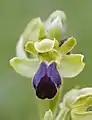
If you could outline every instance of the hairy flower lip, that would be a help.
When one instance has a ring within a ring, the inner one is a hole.
[[[44,62],[42,62],[39,67],[38,70],[34,76],[33,81],[33,85],[36,91],[36,94],[38,98],[43,99],[47,98],[49,99],[53,98],[56,94],[58,89],[61,84],[61,78],[58,71],[57,72],[56,64],[57,63],[53,62],[49,64],[48,64]]]
[[[46,78],[43,78],[41,80],[38,85],[36,90],[36,94],[39,98],[43,99],[48,98],[49,99],[53,98],[56,94],[57,93],[57,89],[56,85],[52,82],[50,78],[49,79],[46,75],[45,77],[47,77],[47,78],[48,79],[44,81],[44,79],[46,79]],[[44,90],[44,91],[43,92],[43,90]]]

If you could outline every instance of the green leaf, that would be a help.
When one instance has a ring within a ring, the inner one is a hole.
[[[51,111],[52,110],[48,110],[48,112],[47,110],[44,116],[44,120],[53,120],[53,115]]]
[[[39,61],[35,59],[24,59],[16,57],[14,57],[14,58],[10,60],[10,64],[14,69],[16,72],[23,76],[27,77],[32,78],[38,67],[39,63]]]
[[[64,77],[73,77],[79,74],[83,69],[85,65],[85,63],[83,63],[83,58],[84,56],[80,54],[71,54],[69,55],[62,55],[60,69],[59,70],[60,74]]]
[[[59,47],[59,51],[64,54],[66,54],[74,48],[74,47],[77,43],[75,38],[73,37],[71,37],[60,46],[62,47]]]
[[[47,39],[43,39],[43,40],[39,42],[35,42],[34,44],[35,48],[38,53],[43,53],[51,51],[54,47],[55,41],[53,40]]]

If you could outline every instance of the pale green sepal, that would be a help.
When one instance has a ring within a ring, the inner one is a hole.
[[[90,111],[86,111],[86,108],[84,106],[80,106],[76,108],[71,111],[71,116],[72,120],[92,120],[92,110]],[[92,106],[92,97],[91,99],[91,108]],[[86,102],[86,101],[85,100],[85,102]],[[84,111],[83,112],[83,110],[84,110]]]
[[[44,27],[43,23],[42,23],[40,18],[35,18],[37,19],[34,19],[30,22],[29,23],[27,27],[23,33],[20,37],[19,41],[16,47],[16,54],[18,57],[25,58],[27,57],[25,51],[24,52],[24,47],[26,43],[28,40],[32,40],[33,42],[39,39],[40,38],[44,37],[45,36]]]
[[[63,35],[61,34],[63,34],[62,31],[63,28],[62,23],[59,17],[57,17],[53,22],[48,25],[47,34],[47,38],[51,39],[55,39],[54,38],[58,40],[61,40]]]
[[[65,24],[66,24],[66,19],[67,19],[65,14],[64,11],[57,10],[53,12],[48,18],[46,22],[49,22],[47,23],[51,22],[57,18],[55,17],[59,17],[62,23]]]
[[[50,110],[46,111],[46,112],[44,116],[44,119],[42,120],[53,120],[53,115],[51,110]]]
[[[75,38],[73,37],[69,37],[71,38],[67,38],[69,39],[63,43],[59,48],[59,51],[64,54],[66,54],[74,48],[74,47],[77,43]]]
[[[44,39],[43,40],[39,42],[35,42],[34,45],[35,48],[38,53],[43,53],[51,51],[54,47],[55,41],[56,40]]]
[[[46,21],[45,24],[45,28],[47,35],[50,39],[52,39],[56,38],[57,40],[61,40],[63,37],[66,31],[66,17],[64,12],[59,10],[58,10],[54,12],[53,12]]]
[[[72,90],[68,92],[64,95],[63,104],[65,106],[69,108],[72,108],[72,105],[73,103],[79,95],[79,90],[77,89],[72,89]],[[62,108],[62,103],[60,103],[60,108]]]
[[[85,93],[85,95],[92,94],[92,87],[87,87],[89,88],[83,88],[79,90],[80,95],[84,95]]]
[[[22,58],[27,58],[26,53],[24,50],[24,46],[25,42],[22,36],[21,36],[17,44],[16,49],[16,56]]]
[[[37,51],[35,50],[34,43],[32,41],[28,41],[26,45],[25,46],[25,51],[26,51],[34,55],[37,55]]]
[[[32,78],[37,69],[37,68],[39,65],[39,61],[36,59],[24,59],[16,57],[14,57],[14,58],[10,60],[10,64],[14,69],[16,72],[23,76],[27,77]]]
[[[88,94],[86,96],[86,94],[79,96],[74,100],[76,101],[73,101],[72,105],[72,109],[73,107],[77,107],[76,108],[80,106],[81,108],[86,108],[83,110],[86,110],[90,108],[87,107],[91,105],[90,109],[91,108],[92,108],[92,93]],[[92,109],[90,110],[92,111]],[[86,101],[86,102],[85,103],[85,101]],[[82,106],[83,107],[81,107],[81,106]],[[83,109],[81,109],[81,110],[82,110]]]
[[[38,18],[40,17],[36,18],[30,21],[25,30],[23,34],[22,35],[23,39],[27,41],[27,40],[31,40],[35,41],[39,39],[40,37],[44,37],[45,35],[44,30],[44,26],[40,18]],[[44,35],[43,36],[43,34],[44,34]]]
[[[83,69],[85,65],[84,61],[83,63],[83,58],[84,56],[80,54],[71,54],[69,55],[62,55],[60,69],[59,70],[60,74],[64,77],[73,77],[79,74]]]
[[[67,115],[71,117],[70,118],[69,120],[92,120],[92,89],[91,87],[89,88],[77,89],[73,89],[67,93],[65,95],[63,101],[60,106],[61,110],[62,113],[64,109],[64,108],[68,108],[70,111],[71,112]]]
[[[87,98],[91,98],[92,94],[92,88],[84,88],[80,89],[73,89],[68,92],[64,95],[63,104],[63,105],[69,107],[67,108],[72,108],[80,106],[80,105],[85,103],[85,100],[87,100]],[[62,108],[62,102],[60,105],[60,108]],[[87,102],[86,101],[86,103],[87,103]]]

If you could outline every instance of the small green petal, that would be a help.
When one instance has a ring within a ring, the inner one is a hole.
[[[43,53],[51,51],[53,49],[55,42],[54,40],[46,39],[43,40],[39,42],[35,42],[34,44],[35,48],[38,53]]]
[[[10,64],[14,69],[16,72],[23,76],[32,78],[37,69],[38,65],[39,65],[39,61],[35,59],[30,60],[28,59],[24,59],[16,57],[10,60]]]
[[[85,65],[85,63],[83,63],[83,58],[84,56],[80,54],[73,54],[69,55],[63,55],[61,61],[61,65],[59,70],[60,74],[64,77],[73,77],[79,74],[83,69]]]
[[[42,120],[53,120],[53,115],[51,111],[52,110],[48,110],[48,112],[47,110],[44,116],[44,119]]]
[[[28,41],[26,45],[25,46],[25,51],[26,51],[34,55],[37,55],[37,51],[35,50],[34,43],[32,41]]]
[[[54,39],[54,38],[58,40],[61,40],[63,37],[66,31],[66,17],[63,11],[56,10],[58,11],[53,12],[49,17],[45,23],[45,27],[48,39],[49,38],[50,39]]]
[[[70,37],[68,40],[63,43],[59,49],[59,51],[63,53],[64,54],[65,54],[72,50],[77,43],[75,38],[74,37]]]

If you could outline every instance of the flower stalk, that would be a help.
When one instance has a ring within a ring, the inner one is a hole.
[[[67,107],[66,102],[66,97],[64,98],[64,102],[61,103],[61,108],[59,112],[59,104],[61,100],[63,82],[64,78],[69,78],[77,76],[84,68],[85,64],[83,61],[83,55],[79,54],[74,54],[72,51],[77,43],[76,39],[74,37],[70,37],[64,40],[64,37],[66,33],[66,16],[63,11],[55,11],[50,15],[46,21],[42,21],[40,18],[36,18],[30,21],[28,25],[21,36],[20,37],[19,41],[16,47],[16,57],[15,57],[10,60],[10,64],[16,72],[25,77],[28,77],[32,82],[35,92],[35,94],[39,108],[39,115],[41,120],[70,120],[70,111],[72,115],[72,120],[77,120],[76,117],[77,109],[73,109],[72,113],[70,107]],[[89,111],[90,107],[86,109]],[[70,98],[69,99],[71,102]]]

